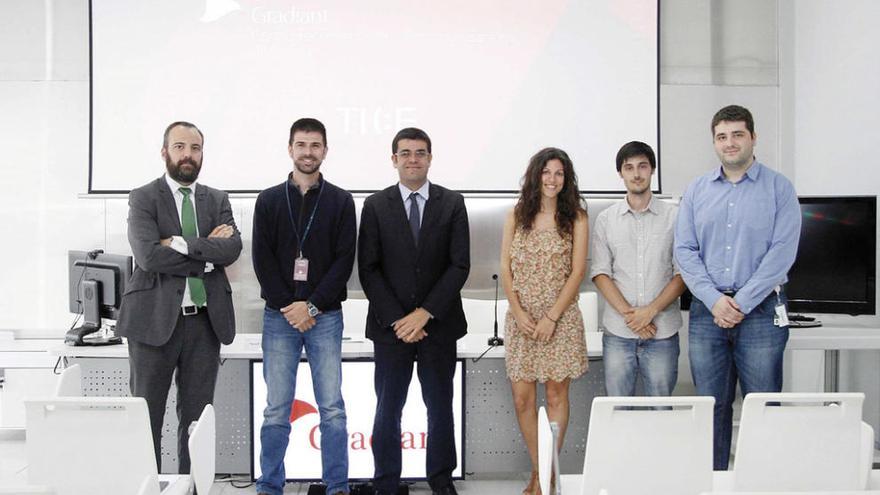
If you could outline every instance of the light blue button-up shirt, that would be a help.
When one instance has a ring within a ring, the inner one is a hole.
[[[787,273],[796,257],[801,225],[801,213],[795,190],[790,181],[782,175],[755,161],[738,183],[732,183],[724,175],[720,166],[711,172],[696,179],[689,185],[682,198],[676,226],[674,254],[684,280],[693,295],[711,309],[725,290],[737,291],[735,299],[745,314],[750,313],[776,286],[787,282]]]

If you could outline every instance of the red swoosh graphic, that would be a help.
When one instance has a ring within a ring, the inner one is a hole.
[[[289,419],[291,423],[304,416],[310,414],[314,414],[318,412],[316,408],[312,405],[304,401],[298,400],[294,400],[292,404],[290,417]]]

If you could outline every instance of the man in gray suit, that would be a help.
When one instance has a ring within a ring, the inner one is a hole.
[[[203,134],[189,122],[174,122],[165,130],[161,154],[166,164],[167,174],[129,193],[128,238],[137,264],[123,296],[116,333],[127,337],[130,362],[130,386],[132,395],[145,398],[148,404],[157,466],[161,466],[161,433],[166,401],[173,374],[176,369],[179,472],[189,473],[188,427],[212,401],[219,365],[219,345],[231,343],[236,332],[230,286],[224,269],[237,259],[242,248],[240,234],[235,224],[227,193],[196,182],[202,165]]]

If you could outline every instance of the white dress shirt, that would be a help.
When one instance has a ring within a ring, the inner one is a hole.
[[[430,182],[426,181],[418,190],[413,191],[400,183],[398,184],[402,199],[403,201],[407,217],[408,219],[411,207],[410,194],[414,192],[419,194],[417,201],[418,203],[420,219],[419,220],[419,224],[421,227],[424,214],[425,206],[429,196],[429,190]]]

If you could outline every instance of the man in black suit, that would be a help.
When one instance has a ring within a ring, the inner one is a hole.
[[[235,334],[235,322],[230,285],[224,270],[237,259],[242,248],[240,234],[235,224],[227,193],[197,182],[202,163],[203,135],[196,126],[187,122],[174,122],[166,128],[161,151],[166,167],[165,175],[129,193],[128,236],[136,265],[123,297],[115,333],[127,337],[130,362],[130,386],[132,395],[145,398],[148,406],[157,465],[161,464],[161,433],[171,379],[176,369],[179,472],[189,474],[188,429],[191,422],[198,419],[205,405],[212,402],[219,366],[220,344],[230,344]]]
[[[358,253],[359,278],[369,301],[366,336],[374,341],[376,409],[372,446],[375,468],[373,483],[376,494],[397,494],[401,470],[401,415],[412,376],[413,362],[418,361],[417,371],[428,416],[426,474],[434,494],[456,494],[451,475],[457,464],[453,418],[453,383],[456,355],[456,341],[467,332],[460,293],[470,270],[468,219],[463,195],[428,182],[427,177],[432,158],[430,137],[421,129],[407,128],[397,133],[392,143],[392,161],[399,174],[399,183],[367,197],[362,210]]]

